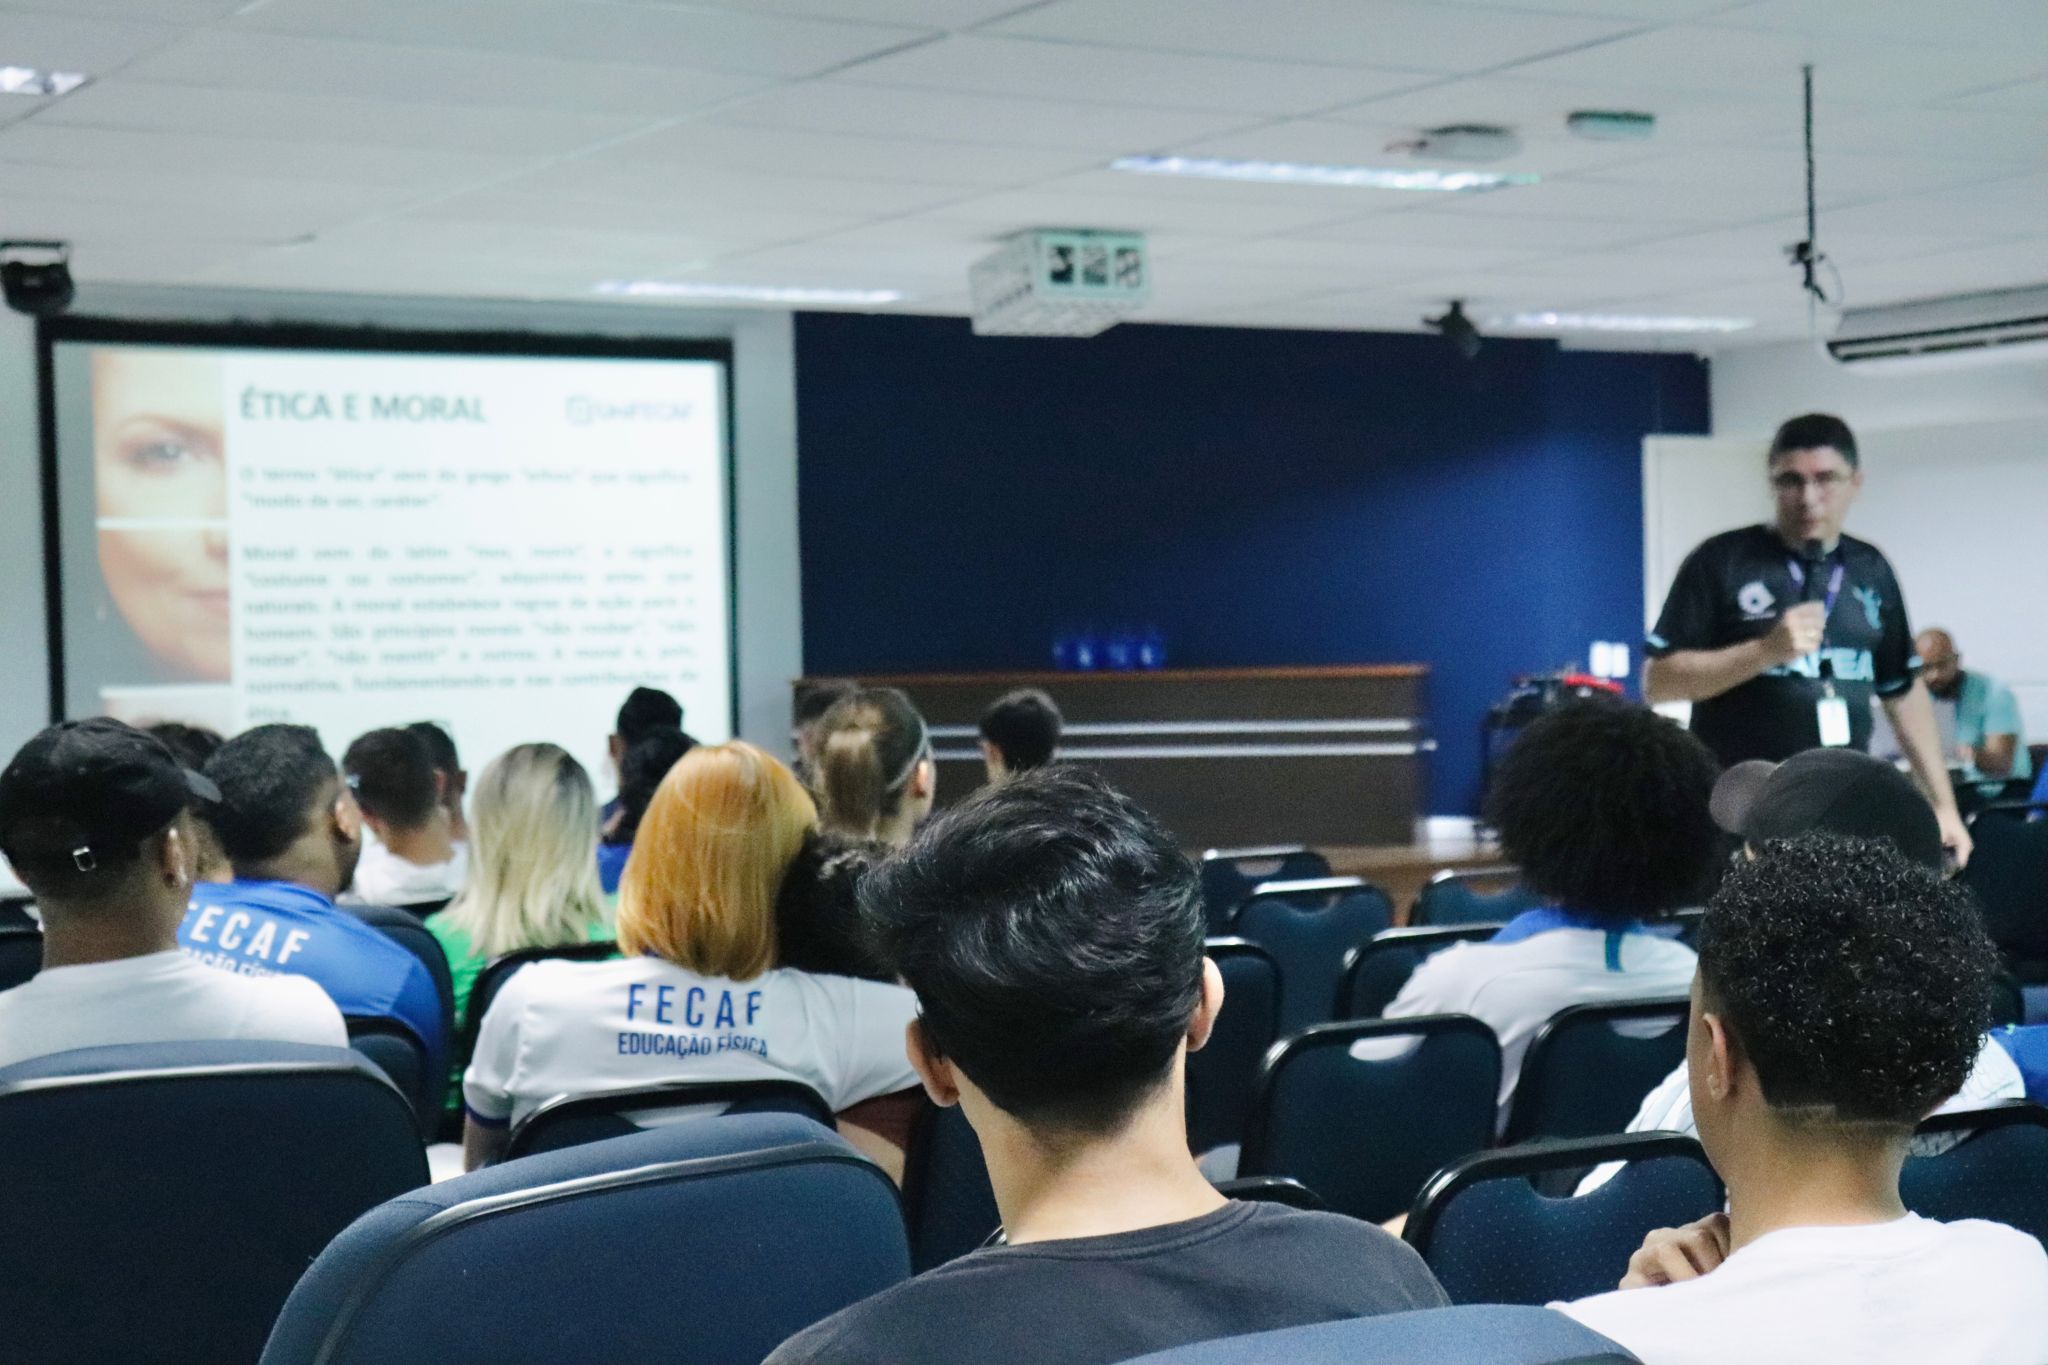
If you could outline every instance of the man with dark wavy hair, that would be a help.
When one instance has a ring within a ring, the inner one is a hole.
[[[2035,1365],[2048,1360],[2048,1256],[2032,1236],[1977,1219],[1942,1224],[1905,1212],[1898,1181],[1914,1126],[1965,1080],[1988,1022],[1987,986],[1998,959],[1967,893],[1903,856],[1888,842],[1811,834],[1767,844],[1731,871],[1709,904],[1699,935],[1687,1058],[1698,1136],[1728,1189],[1728,1210],[1679,1229],[1654,1232],[1632,1259],[1618,1291],[1559,1306],[1569,1315],[1625,1346],[1651,1365],[1832,1361],[1877,1365],[1966,1360],[1976,1365]]]

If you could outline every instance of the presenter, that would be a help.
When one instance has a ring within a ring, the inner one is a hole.
[[[1905,606],[1890,564],[1874,545],[1842,535],[1842,525],[1864,482],[1855,441],[1846,423],[1831,415],[1809,414],[1782,424],[1768,451],[1768,471],[1775,502],[1775,523],[1726,531],[1703,542],[1684,560],[1646,645],[1645,695],[1650,702],[1692,702],[1692,728],[1727,766],[1752,758],[1777,762],[1814,746],[1869,748],[1873,695],[1883,705],[1915,776],[1938,816],[1945,844],[1961,864],[1971,845],[1953,797],[1929,693],[1921,680]]]

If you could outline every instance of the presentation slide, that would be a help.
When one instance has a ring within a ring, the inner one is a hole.
[[[726,363],[723,359],[474,354],[145,344],[61,338],[51,344],[62,580],[60,626],[67,714],[197,722],[229,734],[266,721],[313,724],[336,756],[364,730],[426,719],[448,726],[471,772],[520,741],[551,740],[579,756],[602,792],[614,786],[604,747],[618,704],[635,684],[666,688],[684,705],[686,728],[706,742],[730,738],[732,724]]]

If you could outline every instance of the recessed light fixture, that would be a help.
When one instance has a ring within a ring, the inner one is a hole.
[[[1752,319],[1708,316],[1611,314],[1545,311],[1524,313],[1490,319],[1488,326],[1498,330],[1587,331],[1633,333],[1730,333],[1748,329],[1756,325]]]
[[[83,85],[89,79],[85,74],[72,72],[46,71],[20,66],[0,65],[0,93],[46,97],[64,95]]]
[[[1121,157],[1111,163],[1112,170],[1139,174],[1189,177],[1249,182],[1452,193],[1477,191],[1537,183],[1538,175],[1462,169],[1389,168],[1149,155]]]
[[[853,289],[794,286],[765,286],[723,283],[635,280],[601,282],[593,288],[595,293],[628,297],[693,299],[802,305],[877,305],[899,301],[905,297],[901,291],[882,289]]]

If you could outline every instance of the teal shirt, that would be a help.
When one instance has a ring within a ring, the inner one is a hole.
[[[1989,735],[2011,734],[2017,736],[2017,747],[2010,779],[2029,778],[2033,772],[2017,699],[2009,686],[1985,675],[1965,670],[1956,699],[1956,743],[1974,749],[1981,746]],[[1983,777],[1973,769],[1965,775],[1972,780]]]

